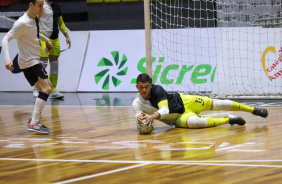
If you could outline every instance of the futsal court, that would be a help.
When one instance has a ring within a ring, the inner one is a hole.
[[[235,100],[248,105],[269,109],[269,116],[265,119],[245,112],[209,111],[202,114],[215,117],[223,117],[229,114],[243,117],[247,122],[245,126],[232,126],[228,124],[218,127],[198,129],[192,129],[176,128],[157,121],[154,124],[154,130],[152,134],[142,135],[138,133],[131,104],[137,93],[65,93],[65,100],[55,100],[49,99],[41,116],[41,122],[49,128],[50,135],[42,135],[27,131],[27,122],[32,115],[34,100],[32,92],[18,93],[0,92],[0,99],[0,147],[0,183],[11,183],[15,184],[32,183],[92,183],[153,183],[254,183],[281,183],[282,173],[282,139],[281,135],[282,123],[281,116],[282,100]]]

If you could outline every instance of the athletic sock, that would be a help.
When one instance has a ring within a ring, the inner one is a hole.
[[[228,117],[222,118],[214,118],[206,117],[208,124],[207,122],[207,127],[214,127],[228,123],[229,123],[229,119]]]
[[[40,61],[44,69],[46,69],[46,68],[48,65],[48,61]]]
[[[40,115],[45,105],[49,95],[45,94],[47,93],[39,92],[39,94],[37,98],[36,99],[33,113],[31,123],[30,122],[31,126],[33,124],[37,124],[35,123],[39,122]]]
[[[216,118],[206,117],[190,116],[187,120],[187,127],[190,128],[200,128],[213,127],[221,125],[228,123],[229,123],[229,119],[228,117],[222,118]]]
[[[252,113],[254,109],[254,107],[252,107],[236,102],[232,101],[232,106],[231,111],[240,111]]]
[[[52,88],[52,92],[56,90],[58,75],[50,74],[49,74],[49,78],[53,87]]]
[[[252,113],[254,109],[254,108],[237,102],[229,100],[221,100],[213,99],[213,108],[212,110],[216,111],[220,110],[235,111],[239,111],[248,112]]]
[[[50,71],[49,78],[53,87],[52,90],[52,92],[56,90],[57,83],[58,77],[58,61],[53,61],[51,62],[50,63]]]

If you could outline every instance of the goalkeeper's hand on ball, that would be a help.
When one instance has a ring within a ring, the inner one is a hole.
[[[155,119],[159,119],[160,118],[160,114],[158,112],[154,113],[149,115],[150,114],[141,113],[144,115],[142,116],[145,121],[147,124],[148,125],[152,124],[153,120]]]
[[[145,118],[145,117],[144,113],[141,113],[137,118],[137,123],[139,124],[143,122]]]
[[[154,119],[155,118],[151,115],[149,115],[145,113],[141,113],[137,118],[137,123],[140,123],[138,124],[143,123],[144,123],[148,125],[151,125]]]
[[[147,116],[145,115],[139,115],[137,118],[137,131],[138,129],[139,133],[144,134],[150,134],[152,132],[154,127],[153,126],[153,121],[150,121],[150,119],[145,117]]]

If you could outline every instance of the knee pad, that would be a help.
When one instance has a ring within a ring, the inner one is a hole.
[[[43,92],[39,92],[38,98],[43,99],[41,100],[47,101],[47,100],[49,96],[49,95]]]
[[[206,118],[202,118],[195,116],[190,116],[187,120],[187,124],[188,128],[203,128],[207,127],[207,123],[208,123]]]
[[[231,110],[231,109],[233,105],[231,100],[221,100],[213,99],[213,109],[212,109],[213,111],[224,110]]]
[[[50,62],[50,74],[57,75],[58,75],[58,61],[54,61]]]

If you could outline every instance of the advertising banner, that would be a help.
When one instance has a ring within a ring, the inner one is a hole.
[[[91,31],[83,69],[78,89],[78,91],[89,91],[104,92],[111,91],[136,91],[136,78],[138,74],[146,72],[145,35],[145,30],[125,30],[121,31]],[[153,67],[153,79],[154,83],[158,83],[171,88],[169,89],[179,90],[177,87],[181,85],[191,86],[191,90],[211,90],[212,77],[215,71],[216,65],[216,57],[217,49],[216,45],[220,44],[220,40],[216,42],[216,40],[210,39],[209,43],[205,38],[194,41],[206,46],[197,50],[195,45],[191,44],[187,47],[189,51],[184,51],[184,53],[169,55],[169,50],[164,43],[157,48],[163,52],[152,55]],[[211,35],[211,38],[215,38],[214,33],[207,29],[197,32],[190,30],[182,30],[187,35],[196,36],[200,38],[201,34],[205,35],[207,34]],[[176,39],[183,39],[176,32],[180,30],[174,30]],[[189,39],[185,39],[182,43],[188,45]],[[153,30],[151,35],[157,34]],[[183,59],[186,62],[178,62]],[[161,34],[166,34],[164,30]]]
[[[153,64],[152,71],[153,82],[162,85],[167,91],[204,92],[209,92],[221,94],[240,94],[244,93],[253,94],[280,93],[282,80],[282,47],[281,42],[277,41],[282,39],[282,28],[253,28],[226,28],[204,29],[158,30],[152,30],[152,38],[159,37],[162,43],[152,39],[152,60]],[[118,31],[86,31],[70,32],[70,37],[72,41],[72,47],[62,52],[59,61],[59,76],[57,90],[65,92],[136,92],[136,77],[141,73],[146,73],[145,30],[120,30]],[[33,91],[22,73],[14,74],[5,69],[4,54],[0,53],[0,64],[0,91]],[[9,45],[12,60],[18,52],[16,41],[12,40]],[[60,33],[61,50],[66,49],[65,37]],[[170,42],[168,38],[174,34],[174,41]],[[0,33],[1,41],[4,35]],[[173,52],[169,49],[174,47]]]
[[[69,32],[69,34],[72,44],[70,49],[67,49],[68,47],[65,40],[65,37],[61,32],[59,36],[60,42],[61,54],[59,58],[59,71],[57,88],[59,91],[76,92],[77,90],[79,80],[83,63],[85,53],[88,39],[89,33],[88,31],[78,31],[74,32]],[[25,77],[22,72],[20,73],[14,74],[9,71],[5,69],[5,63],[4,54],[1,48],[0,59],[0,91],[32,91],[33,89],[27,81]],[[12,61],[18,53],[18,49],[17,44],[15,38],[9,42],[9,51]],[[2,40],[6,33],[0,33],[0,40]],[[49,63],[46,69],[47,73],[49,73]],[[2,42],[0,42],[0,46],[2,49]]]
[[[136,76],[141,72],[138,72],[137,67],[138,63],[141,58],[145,57],[145,34],[144,30],[124,30],[122,31],[91,31],[90,34],[87,51],[83,68],[78,89],[78,91],[136,91],[135,84],[131,84],[132,78],[136,78]]]
[[[282,39],[281,28],[269,28],[253,27],[251,28],[229,28],[222,29],[222,46],[219,54],[217,58],[217,70],[214,81],[213,90],[223,94],[239,93],[237,94],[247,93],[251,95],[273,93],[281,93],[282,89],[281,82],[282,84],[282,72],[281,68],[282,52],[282,45],[280,41]]]

